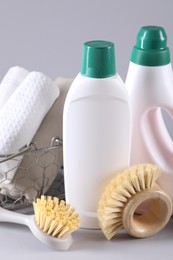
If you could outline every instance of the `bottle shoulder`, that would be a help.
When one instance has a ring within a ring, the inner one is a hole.
[[[138,107],[145,108],[149,106],[152,107],[157,107],[159,106],[163,108],[167,107],[168,105],[172,107],[173,91],[172,93],[173,81],[173,73],[171,64],[160,66],[151,67],[147,66],[138,65],[130,62],[129,69],[127,75],[126,81],[125,82],[126,88],[130,97],[131,101],[133,107]]]
[[[131,82],[131,80],[137,80],[141,82],[143,81],[147,81],[167,80],[165,79],[173,80],[173,74],[172,67],[171,63],[161,66],[145,66],[133,63],[134,62],[130,62],[128,70],[126,79],[125,84],[127,84],[127,80],[129,82]]]
[[[114,76],[109,78],[105,78],[101,79],[91,78],[84,76],[79,73],[74,80],[71,86],[67,96],[67,99],[77,99],[82,97],[86,97],[99,96],[97,97],[103,96],[107,96],[121,99],[125,101],[128,101],[128,94],[126,90],[125,86],[120,76],[117,74]]]

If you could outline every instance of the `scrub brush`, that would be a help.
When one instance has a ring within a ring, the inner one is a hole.
[[[0,207],[0,222],[9,222],[21,224],[26,225],[30,228],[31,232],[42,242],[47,245],[57,250],[67,250],[71,245],[73,241],[72,238],[71,233],[79,228],[79,216],[71,206],[65,203],[63,200],[59,201],[59,199],[55,197],[54,198],[50,197],[51,196],[46,197],[42,195],[40,199],[38,198],[33,204],[35,215],[26,215],[9,211]]]
[[[172,203],[168,195],[163,191],[160,188],[156,183],[156,181],[160,174],[159,168],[155,165],[146,163],[133,166],[125,170],[119,174],[109,183],[101,197],[98,208],[98,218],[101,229],[108,240],[115,236],[120,229],[124,227],[129,234],[135,237],[146,237],[154,235],[162,229],[168,222],[172,213]],[[149,202],[149,206],[145,213],[141,215],[135,213],[144,202]]]

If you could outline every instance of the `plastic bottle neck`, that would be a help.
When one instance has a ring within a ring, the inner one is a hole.
[[[130,60],[134,63],[137,64],[147,66],[161,66],[169,64],[171,60],[170,59],[170,52],[168,48],[158,51],[157,50],[153,50],[147,51],[139,49],[136,47],[134,47],[132,51]]]

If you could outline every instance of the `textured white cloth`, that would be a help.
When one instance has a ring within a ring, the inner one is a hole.
[[[24,156],[22,161],[13,178],[12,182],[8,184],[0,183],[0,194],[9,196],[14,199],[18,199],[23,195],[28,201],[32,201],[41,191],[42,194],[46,192],[54,180],[57,175],[57,167],[54,167],[56,163],[60,168],[63,164],[63,153],[62,149],[58,150],[58,151],[54,160],[54,166],[52,163],[52,157],[47,158],[47,164],[51,164],[51,167],[43,172],[43,168],[39,167],[39,163],[26,171],[24,171],[28,166],[32,166],[31,163],[31,158]],[[66,96],[72,82],[72,79],[68,79],[60,77],[58,77],[55,81],[60,90],[60,94],[49,111],[46,115],[32,141],[37,143],[37,147],[49,147],[50,143],[52,137],[58,136],[62,138],[63,109]]]
[[[0,87],[0,111],[2,108],[17,88],[22,82],[29,73],[28,71],[21,67],[15,66],[16,67],[11,67],[5,75],[1,82]]]
[[[40,125],[44,117],[51,107],[55,100],[59,95],[59,89],[56,84],[53,83],[53,81],[40,72],[31,72],[22,82],[14,92],[8,100],[0,111],[0,154],[12,154],[17,152],[23,145],[28,143],[32,140]],[[9,160],[0,164],[0,180],[6,183],[11,181],[16,171],[19,164],[17,160]]]

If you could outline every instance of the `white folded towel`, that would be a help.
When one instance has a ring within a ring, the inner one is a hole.
[[[43,171],[43,168],[39,167],[39,164],[30,168],[31,164],[31,157],[24,156],[22,161],[16,172],[12,182],[8,184],[0,183],[0,194],[16,199],[21,198],[23,195],[28,201],[32,202],[35,197],[40,193],[44,194],[50,186],[54,180],[57,175],[58,167],[55,167],[56,164],[60,168],[63,164],[63,150],[58,148],[58,152],[56,149],[56,156],[54,160],[54,164],[52,164],[52,158],[45,158],[47,159],[46,163],[53,167]],[[58,136],[62,138],[63,109],[66,96],[72,82],[72,79],[58,77],[55,81],[60,90],[60,94],[44,118],[38,130],[33,139],[33,142],[36,142],[37,147],[49,147],[50,143],[52,137]],[[58,193],[58,186],[57,188],[57,195]]]
[[[14,92],[8,100],[0,111],[0,154],[12,154],[18,152],[19,148],[25,144],[31,142],[32,139],[40,125],[43,119],[56,99],[59,95],[59,89],[56,84],[53,83],[53,81],[40,72],[31,72],[22,82]],[[10,183],[16,171],[19,164],[18,160],[9,160],[0,164],[0,181],[3,181],[3,183]]]
[[[0,87],[0,111],[2,108],[17,88],[22,82],[29,73],[28,71],[21,67],[17,66],[13,67],[11,67],[5,75],[1,82]]]

